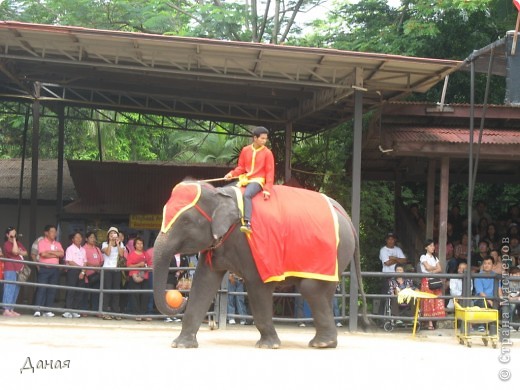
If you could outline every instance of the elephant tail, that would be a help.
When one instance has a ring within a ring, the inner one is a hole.
[[[363,304],[362,307],[362,315],[364,324],[368,327],[373,325],[368,317],[367,310],[367,302],[365,293],[363,283],[361,272],[361,261],[360,252],[359,235],[353,225],[352,228],[355,239],[355,245],[354,256],[355,270],[358,281],[358,287],[360,291]]]

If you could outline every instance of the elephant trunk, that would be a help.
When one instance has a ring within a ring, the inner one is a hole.
[[[172,260],[174,253],[168,248],[164,235],[159,235],[154,246],[153,273],[153,281],[154,299],[157,309],[163,314],[169,316],[174,316],[183,310],[185,306],[185,301],[180,307],[175,309],[168,305],[166,301],[166,292],[167,282],[171,258]]]

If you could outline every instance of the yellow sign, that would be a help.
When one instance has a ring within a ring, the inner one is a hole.
[[[162,222],[162,215],[158,214],[146,214],[142,215],[130,215],[129,223],[129,227],[133,229],[154,230],[160,230]]]

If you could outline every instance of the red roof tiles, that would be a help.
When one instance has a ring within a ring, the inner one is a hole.
[[[439,128],[433,127],[409,127],[398,126],[394,127],[388,127],[384,130],[390,131],[394,140],[398,142],[421,142],[454,143],[469,143],[469,129],[459,128],[449,128],[443,127]],[[482,137],[482,144],[500,144],[505,145],[520,144],[520,130],[506,130],[484,129]],[[477,144],[479,137],[479,128],[474,131],[474,137],[473,142]]]

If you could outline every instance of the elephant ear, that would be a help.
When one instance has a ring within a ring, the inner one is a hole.
[[[240,216],[235,196],[234,190],[230,187],[218,188],[216,195],[218,198],[217,207],[213,210],[211,227],[213,236],[217,240],[224,236],[231,226],[239,220]]]

